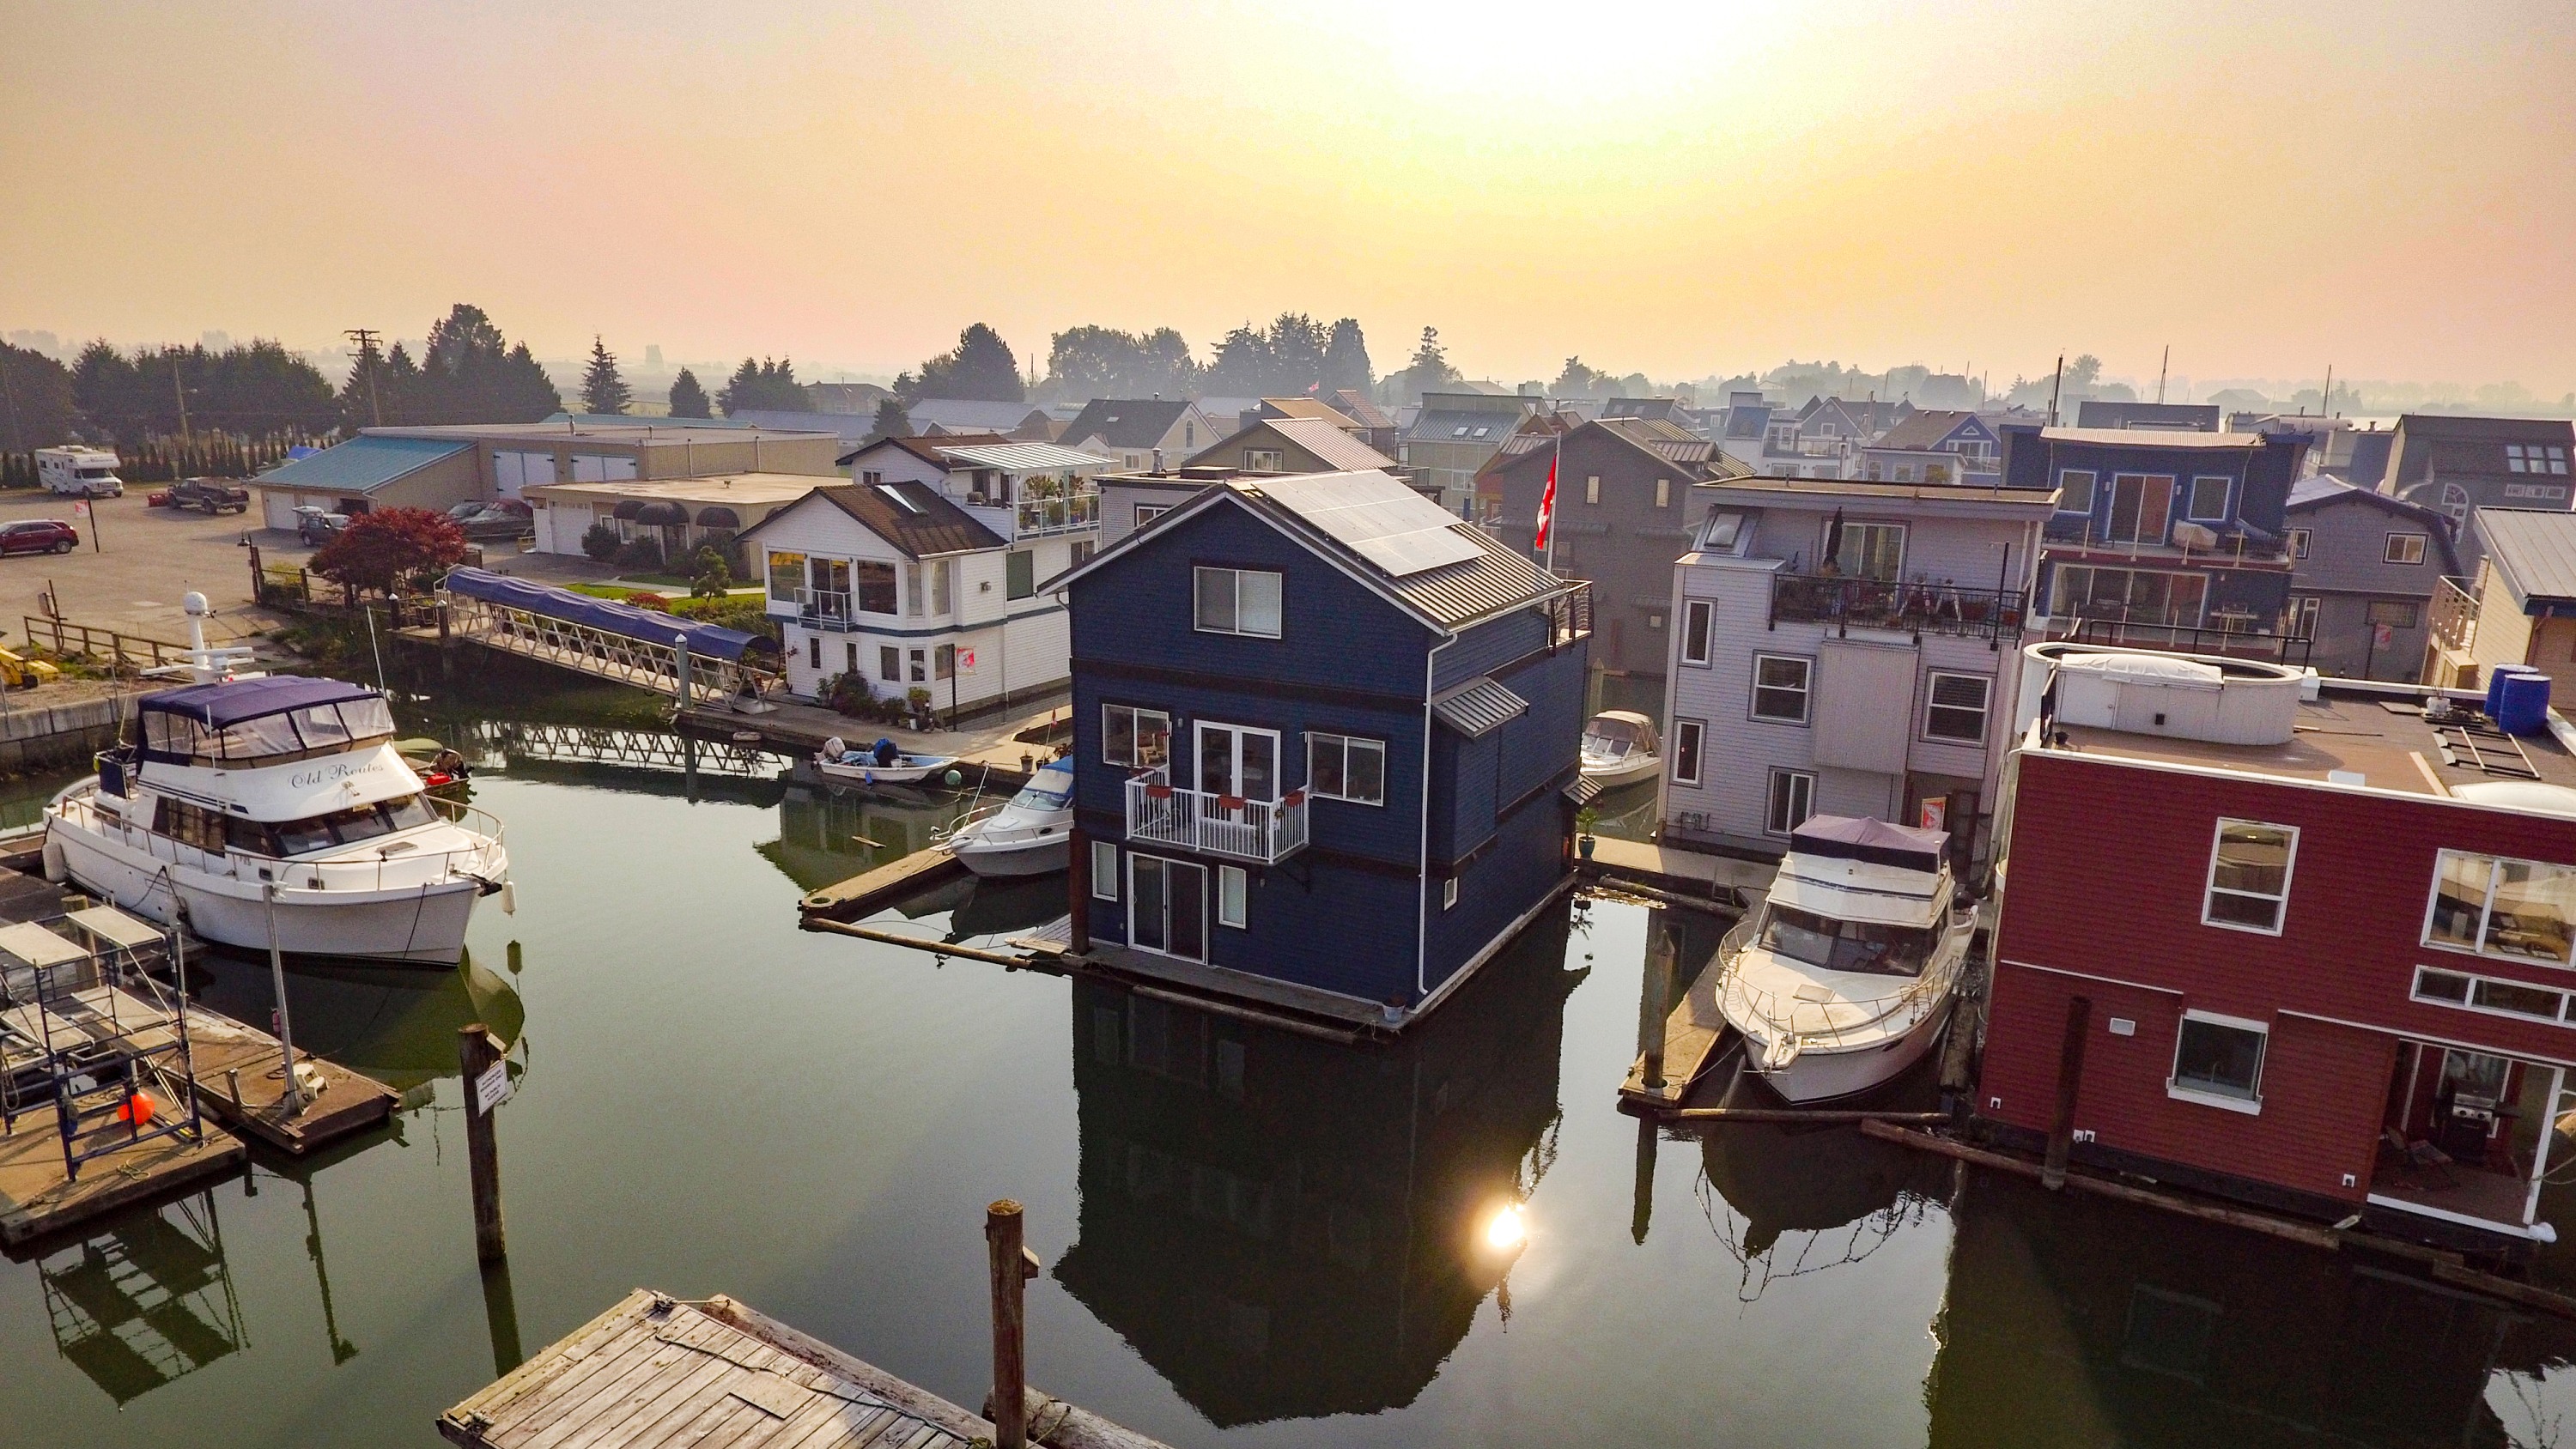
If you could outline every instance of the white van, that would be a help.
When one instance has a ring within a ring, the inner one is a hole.
[[[113,451],[74,446],[39,449],[35,453],[40,484],[52,493],[94,497],[123,495],[123,486],[117,472],[119,458]]]

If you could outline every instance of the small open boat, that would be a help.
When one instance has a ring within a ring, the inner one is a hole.
[[[1797,828],[1764,903],[1729,932],[1720,946],[1715,996],[1726,1021],[1745,1036],[1747,1062],[1783,1099],[1802,1104],[1848,1096],[1882,1085],[1923,1056],[1940,1034],[1976,922],[1971,903],[1957,890],[1945,858],[1946,833],[1901,827],[1870,819],[1813,816]]]
[[[1661,769],[1658,737],[1654,724],[1644,715],[1628,711],[1608,711],[1595,716],[1584,728],[1580,749],[1581,776],[1607,789],[1654,777]]]
[[[866,749],[852,749],[837,737],[827,739],[814,759],[817,770],[830,780],[866,785],[923,783],[942,775],[957,764],[957,756],[904,753],[891,739],[882,738]]]
[[[960,822],[945,842],[957,859],[980,877],[1017,877],[1047,874],[1067,868],[1073,816],[1074,764],[1068,757],[1043,764],[1024,787],[1008,802]]]

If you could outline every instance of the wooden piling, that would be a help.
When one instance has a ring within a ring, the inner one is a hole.
[[[492,1113],[481,1108],[477,1084],[489,1070],[503,1069],[501,1048],[483,1023],[475,1022],[459,1028],[458,1043],[463,1080],[472,1200],[478,1257],[485,1264],[503,1260],[506,1250],[498,1171],[496,1135]]]
[[[988,1412],[995,1429],[994,1449],[1027,1449],[1027,1426],[1024,1293],[1028,1275],[1023,1232],[1023,1208],[1017,1201],[1004,1199],[988,1205],[986,1229],[991,1296],[993,1380]]]
[[[2089,997],[2081,995],[2070,998],[2058,1077],[2058,1099],[2042,1171],[2042,1184],[2052,1190],[2061,1189],[2066,1181],[2066,1169],[2071,1149],[2091,1004]]]
[[[1667,1018],[1672,1006],[1671,987],[1676,950],[1662,910],[1650,912],[1649,935],[1643,973],[1643,1005],[1640,1022],[1641,1088],[1656,1093],[1665,1088],[1664,1068]]]
[[[1644,1243],[1649,1233],[1659,1134],[1659,1130],[1652,1117],[1639,1117],[1632,1190],[1632,1240],[1640,1246]]]

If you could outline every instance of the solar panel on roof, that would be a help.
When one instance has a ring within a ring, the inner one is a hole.
[[[1482,556],[1483,548],[1457,530],[1457,519],[1384,473],[1370,472],[1268,480],[1263,486],[1271,496],[1393,577],[1401,577]]]

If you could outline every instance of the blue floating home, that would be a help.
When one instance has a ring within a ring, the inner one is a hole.
[[[1399,1025],[1438,1000],[1504,946],[1567,882],[1590,621],[1586,585],[1554,576],[1380,470],[1210,481],[1190,500],[1062,577],[1057,586],[1069,599],[1080,851],[1074,865],[1095,965],[1326,1017]]]

